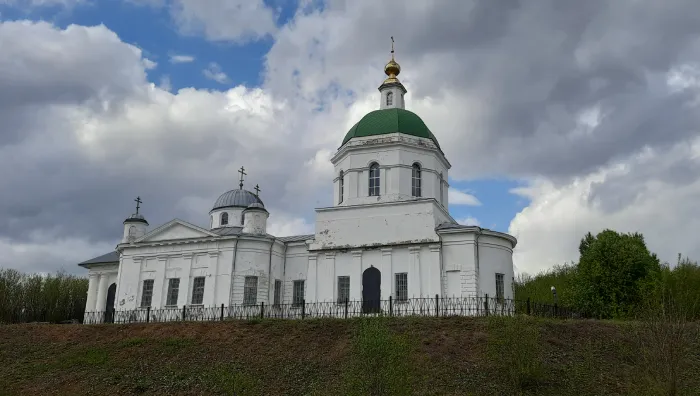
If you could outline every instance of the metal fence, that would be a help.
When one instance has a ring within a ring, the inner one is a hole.
[[[404,300],[389,299],[378,301],[366,301],[318,302],[309,303],[269,305],[262,303],[254,305],[224,305],[207,307],[194,305],[153,309],[149,307],[129,310],[86,312],[83,319],[84,324],[107,323],[140,323],[186,321],[209,321],[242,320],[273,318],[282,319],[339,318],[351,318],[363,316],[389,316],[393,317],[422,316],[448,317],[453,316],[511,316],[521,314],[541,317],[564,318],[581,318],[585,316],[555,304],[538,303],[528,300],[518,300],[487,297],[456,297],[450,298],[437,296],[433,298],[412,298]]]

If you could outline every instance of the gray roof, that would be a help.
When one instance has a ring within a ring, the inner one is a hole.
[[[94,258],[80,263],[77,265],[84,266],[89,264],[112,263],[119,263],[119,253],[115,251],[108,253]]]
[[[478,226],[469,226],[456,223],[452,223],[447,222],[443,223],[442,223],[436,227],[437,230],[448,229],[460,229],[476,227]]]
[[[315,235],[311,234],[312,235],[301,235],[293,236],[281,237],[275,238],[281,242],[285,243],[294,242],[302,242],[310,239],[314,239]]]
[[[119,263],[119,252],[114,251],[77,264],[80,266],[84,266],[92,264]],[[242,227],[222,227],[220,228],[212,229],[211,232],[221,236],[241,235]],[[301,235],[281,237],[277,237],[276,239],[282,243],[301,242],[314,238],[314,233],[309,235]],[[271,235],[267,235],[273,238],[275,237]]]
[[[131,222],[142,222],[148,225],[148,223],[143,215],[139,213],[135,213],[131,215],[124,221],[124,223]]]
[[[216,201],[212,210],[229,207],[241,207],[245,208],[254,203],[258,203],[264,206],[263,203],[257,195],[249,191],[241,189],[235,189],[223,193]]]

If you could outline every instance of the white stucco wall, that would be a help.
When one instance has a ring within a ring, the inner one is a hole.
[[[405,102],[404,98],[405,90],[398,86],[391,86],[385,88],[380,91],[380,99],[381,97],[380,105],[380,109],[393,108],[398,108],[405,109]],[[390,92],[393,96],[392,97],[392,102],[389,104],[387,101],[387,96]]]
[[[447,208],[447,194],[443,192],[441,201],[439,174],[443,173],[443,188],[447,189],[448,172],[450,165],[431,140],[396,133],[374,137],[354,138],[339,150],[332,160],[334,167],[334,177],[333,184],[334,198],[333,205],[343,206],[382,202],[389,202],[413,199],[412,192],[412,167],[415,162],[421,165],[421,198],[434,198]],[[376,161],[380,168],[380,196],[369,196],[369,166]],[[339,176],[342,169],[344,177],[343,199],[340,203]]]
[[[514,274],[513,263],[512,259],[513,249],[512,245],[508,240],[494,236],[486,235],[481,235],[479,239],[479,254],[480,264],[479,279],[480,293],[487,294],[491,297],[496,297],[496,273],[500,273],[504,275],[504,296],[507,300],[513,298],[513,291],[512,286]]]
[[[190,244],[128,247],[123,250],[123,254],[117,299],[117,308],[129,310],[140,308],[144,279],[154,279],[154,287],[151,308],[155,309],[164,307],[166,303],[166,296],[169,278],[180,278],[177,306],[189,305],[192,297],[192,278],[201,276],[205,277],[205,291],[202,304],[206,306],[228,304],[228,299],[234,240],[221,240],[221,241]]]
[[[117,283],[117,277],[119,268],[118,264],[101,264],[99,265],[95,265],[88,268],[88,275],[89,283],[87,300],[86,305],[86,312],[104,311],[106,307],[107,293],[108,289],[112,284]]]
[[[244,221],[244,226],[242,232],[252,234],[262,235],[266,234],[267,227],[267,221],[269,214],[266,210],[252,209],[247,209],[243,211]]]
[[[432,199],[393,202],[371,205],[345,206],[317,209],[315,242],[310,246],[311,250],[339,248],[350,248],[386,245],[437,242],[438,238],[434,230],[436,226],[443,222],[451,220],[448,213]]]
[[[243,217],[242,213],[245,208],[230,207],[232,208],[226,208],[215,210],[210,212],[210,228],[229,227],[234,227],[243,226]],[[224,212],[228,214],[228,224],[224,225],[221,224],[221,216]]]

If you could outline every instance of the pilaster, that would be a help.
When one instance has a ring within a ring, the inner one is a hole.
[[[321,301],[335,301],[337,297],[337,280],[335,276],[335,261],[336,253],[335,251],[325,252],[325,260],[324,264],[325,268],[324,274],[328,275],[323,277],[320,279],[323,283],[328,282],[328,285],[326,289],[326,293],[323,293],[319,296]]]
[[[96,306],[95,311],[101,312],[105,310],[106,298],[108,286],[107,284],[108,278],[108,274],[102,272],[99,276],[99,280],[97,292]]]
[[[352,266],[350,280],[350,299],[358,301],[362,299],[362,277],[363,271],[362,260],[363,250],[351,250],[352,260]]]
[[[437,244],[429,245],[430,257],[429,264],[428,279],[429,285],[427,294],[433,297],[436,293],[443,297],[443,291],[444,289],[442,285],[443,273],[440,257],[441,246]]]
[[[306,287],[306,293],[305,297],[306,301],[317,301],[318,274],[317,254],[310,254],[308,257],[308,262]]]
[[[381,264],[381,300],[389,299],[388,298],[393,295],[393,287],[392,252],[392,248],[381,248],[382,255]]]
[[[207,276],[207,280],[205,284],[205,288],[204,292],[203,301],[204,306],[211,306],[216,305],[215,301],[218,279],[217,275],[218,271],[218,260],[220,255],[218,251],[211,251],[207,253],[209,258],[208,267],[209,270]]]
[[[195,256],[191,253],[185,253],[181,256],[183,257],[182,269],[182,273],[180,281],[180,286],[178,294],[178,306],[181,306],[189,304],[191,272],[192,262]]]
[[[421,277],[420,246],[411,246],[408,248],[409,252],[409,267],[410,269],[408,275],[408,298],[419,297],[424,297],[423,294]]]
[[[168,256],[157,256],[157,264],[155,273],[152,303],[152,308],[156,309],[164,306],[165,302],[164,300],[166,292],[164,289],[166,286],[164,280],[166,276],[166,269],[168,260]]]
[[[345,204],[348,199],[357,198],[358,196],[358,189],[360,172],[346,172],[346,183],[345,188],[349,189],[348,190],[343,203]]]
[[[136,272],[137,276],[136,275],[137,283],[130,282],[119,288],[121,295],[119,298],[118,306],[121,306],[123,300],[125,305],[123,309],[129,310],[138,308],[140,293],[140,289],[142,278],[143,263],[144,257],[142,256],[132,256],[131,258],[133,265],[130,271],[131,273]]]
[[[89,284],[87,296],[86,308],[86,312],[92,312],[96,311],[97,292],[99,275],[93,272],[89,272]]]

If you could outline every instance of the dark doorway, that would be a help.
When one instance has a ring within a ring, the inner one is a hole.
[[[380,313],[381,283],[381,272],[376,268],[371,266],[363,272],[362,285],[363,313]]]
[[[114,323],[114,318],[116,290],[116,283],[112,283],[108,289],[106,302],[105,309],[105,323]]]

